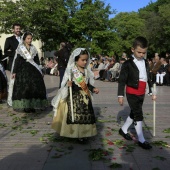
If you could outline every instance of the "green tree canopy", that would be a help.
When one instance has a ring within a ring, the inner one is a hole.
[[[11,25],[14,23],[19,23],[23,26],[23,30],[30,30],[34,35],[34,39],[42,40],[43,44],[42,50],[44,51],[57,49],[60,42],[65,41],[71,42],[74,47],[85,47],[89,49],[92,54],[98,54],[109,55],[118,54],[119,56],[124,52],[130,54],[131,52],[130,48],[135,37],[141,35],[146,37],[149,41],[149,50],[151,53],[169,50],[170,26],[170,11],[169,13],[170,4],[169,0],[158,0],[154,3],[150,2],[146,7],[142,8],[137,12],[124,12],[117,14],[114,18],[110,18],[111,14],[115,13],[109,4],[105,4],[105,0],[84,0],[80,1],[76,0],[19,0],[15,2],[4,0],[0,2],[0,29],[1,27],[0,33],[11,33]]]

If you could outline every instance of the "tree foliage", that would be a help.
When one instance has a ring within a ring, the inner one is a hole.
[[[144,20],[139,17],[138,13],[134,12],[128,13],[124,12],[126,13],[120,13],[117,15],[112,19],[111,20],[112,29],[116,34],[117,38],[115,42],[114,43],[118,45],[114,45],[113,50],[114,48],[114,51],[120,55],[121,55],[122,52],[125,51],[130,54],[130,48],[132,44],[132,42],[137,36],[141,35],[145,36],[143,31],[144,29]]]
[[[122,52],[131,53],[130,49],[133,39],[137,36],[141,35],[146,37],[149,41],[149,52],[159,52],[168,50],[169,46],[170,32],[170,0],[158,0],[154,3],[150,2],[146,7],[142,8],[137,12],[126,12],[117,14],[114,18],[110,18],[110,14],[116,13],[109,4],[105,4],[105,1],[101,0],[82,0],[81,2],[77,0],[19,0],[15,2],[7,0],[2,0],[0,6],[0,33],[11,33],[11,25],[14,23],[20,23],[22,26],[24,31],[27,30],[33,32],[35,39],[41,40],[44,44],[42,48],[43,51],[56,49],[61,41],[70,41],[74,47],[85,47],[89,49],[92,54],[106,54],[110,55],[117,54],[120,56]]]

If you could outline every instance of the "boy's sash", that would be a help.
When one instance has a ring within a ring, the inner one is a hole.
[[[74,77],[76,81],[80,86],[85,93],[86,91],[86,94],[90,97],[91,97],[88,87],[83,76],[80,72],[76,66],[74,66],[72,70],[73,72]]]
[[[28,62],[33,65],[33,66],[37,68],[37,69],[42,75],[42,72],[38,65],[35,63],[30,54],[24,45],[21,45],[20,48],[27,60],[27,62]]]

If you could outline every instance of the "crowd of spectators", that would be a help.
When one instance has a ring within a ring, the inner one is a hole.
[[[110,57],[108,56],[104,56],[104,57],[100,55],[91,59],[91,61],[90,65],[93,72],[96,80],[100,80],[106,82],[114,82],[118,80],[122,64],[128,59],[126,53],[123,53],[119,60],[114,56]],[[165,55],[160,55],[157,53],[154,54],[156,55],[152,58],[147,59],[149,63],[150,67],[150,76],[152,83],[156,83],[157,86],[164,86],[162,85],[170,86],[170,53],[167,52]],[[58,66],[57,57],[49,58],[44,59],[43,56],[40,60],[42,67],[43,73],[45,74],[59,76]]]
[[[164,86],[162,85],[170,86],[170,54],[167,52],[165,55],[156,53],[155,54],[154,58],[150,59],[148,59],[150,66],[150,77],[152,81],[152,83],[156,83],[157,86]]]
[[[100,56],[93,58],[92,57],[91,68],[94,73],[94,75],[96,80],[100,80],[106,82],[114,82],[118,80],[122,64],[127,60],[128,60],[126,53],[123,53],[119,60],[117,57],[111,56],[113,57],[103,56],[105,57]],[[147,59],[149,63],[150,67],[150,76],[152,83],[156,83],[157,86],[170,86],[170,53],[166,52],[168,53],[162,54],[154,53],[156,54],[152,57],[154,58],[149,58]]]
[[[105,57],[100,56],[95,58],[92,58],[91,67],[91,68],[94,73],[95,79],[98,80],[109,82],[113,82],[118,80],[119,75],[121,68],[122,65],[124,61],[126,61],[127,58],[125,53],[123,53],[119,61],[115,56],[110,57],[108,56],[103,56]]]
[[[40,61],[42,68],[43,74],[52,75],[59,76],[58,67],[58,63],[57,58],[53,57],[52,59],[52,57],[44,59],[45,58],[41,57]]]

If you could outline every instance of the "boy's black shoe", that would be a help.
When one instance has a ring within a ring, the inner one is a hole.
[[[138,142],[138,145],[144,149],[147,149],[148,150],[152,148],[153,147],[149,144],[151,143],[149,143],[146,141],[142,143],[140,142]]]
[[[119,134],[125,138],[127,140],[132,140],[132,138],[129,133],[125,134],[121,128],[119,130]]]

